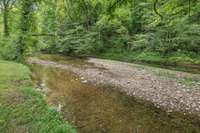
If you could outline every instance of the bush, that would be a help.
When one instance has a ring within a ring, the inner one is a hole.
[[[143,52],[139,54],[135,59],[137,61],[148,62],[153,63],[151,62],[156,63],[163,63],[164,60],[163,59],[162,55],[158,54],[160,53],[150,52]]]
[[[16,37],[10,37],[9,39],[7,38],[1,39],[0,44],[0,58],[3,59],[8,60],[12,60],[16,59],[18,54],[17,51],[17,41]]]
[[[146,34],[136,34],[133,39],[133,41],[132,39],[129,43],[131,44],[131,50],[134,51],[142,51],[146,49],[148,49],[149,45],[150,35]]]
[[[147,46],[150,48],[150,51],[155,51],[161,53],[165,55],[166,54],[177,52],[189,52],[187,53],[193,52],[197,54],[199,54],[200,48],[200,26],[199,24],[195,24],[189,23],[187,19],[185,18],[182,20],[180,20],[176,23],[172,25],[157,27],[150,40],[150,45]]]

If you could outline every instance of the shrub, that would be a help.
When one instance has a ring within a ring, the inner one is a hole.
[[[1,39],[0,44],[0,58],[7,60],[12,60],[16,59],[18,54],[17,51],[17,43],[16,39],[17,41],[16,37],[10,37],[9,39],[7,38]]]

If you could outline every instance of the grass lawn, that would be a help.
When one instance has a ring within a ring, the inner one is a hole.
[[[29,69],[25,66],[21,64],[10,62],[0,60],[0,133],[74,133],[76,132],[68,123],[64,122],[59,114],[55,110],[50,108],[46,103],[41,94],[35,91],[33,86],[32,86]]]

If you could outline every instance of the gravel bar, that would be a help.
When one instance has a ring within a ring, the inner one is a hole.
[[[77,66],[72,64],[62,63],[54,62],[56,61],[43,60],[35,58],[29,58],[28,63],[39,64],[57,68],[65,69],[69,70],[78,75],[85,83],[89,82],[95,85],[109,85],[120,90],[128,95],[133,96],[152,103],[159,108],[164,108],[168,112],[178,111],[182,112],[186,114],[192,114],[200,117],[200,75],[164,69],[146,66],[136,64],[120,62],[121,61],[103,60],[105,59],[88,58],[85,63]]]

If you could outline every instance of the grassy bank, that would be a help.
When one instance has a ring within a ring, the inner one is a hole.
[[[53,109],[48,106],[43,98],[39,93],[35,91],[33,86],[32,86],[30,77],[30,73],[29,69],[25,66],[21,64],[10,62],[4,61],[0,61],[0,133],[22,133],[26,132],[33,133],[74,133],[75,131],[68,123],[64,122],[59,114]]]
[[[190,71],[190,69],[195,69],[199,71],[200,69],[200,56],[195,54],[190,53],[192,54],[186,53],[188,54],[182,53],[177,53],[162,55],[160,53],[152,52],[135,52],[131,51],[129,52],[125,50],[115,49],[110,49],[105,52],[98,55],[99,58],[101,58],[117,60],[128,62],[132,62],[145,63],[153,65],[163,66],[165,67],[170,66],[174,66],[180,70],[183,69],[181,70],[188,69],[185,71]]]
[[[177,65],[179,64],[186,65],[192,64],[195,65],[200,65],[200,55],[192,54],[186,53],[188,54],[182,53],[172,53],[167,55],[161,55],[160,53],[152,52],[138,52],[130,51],[130,52],[125,50],[117,49],[111,49],[99,55],[100,57],[113,59],[118,60],[120,60],[130,62],[138,61],[139,62],[147,62],[152,63]]]

